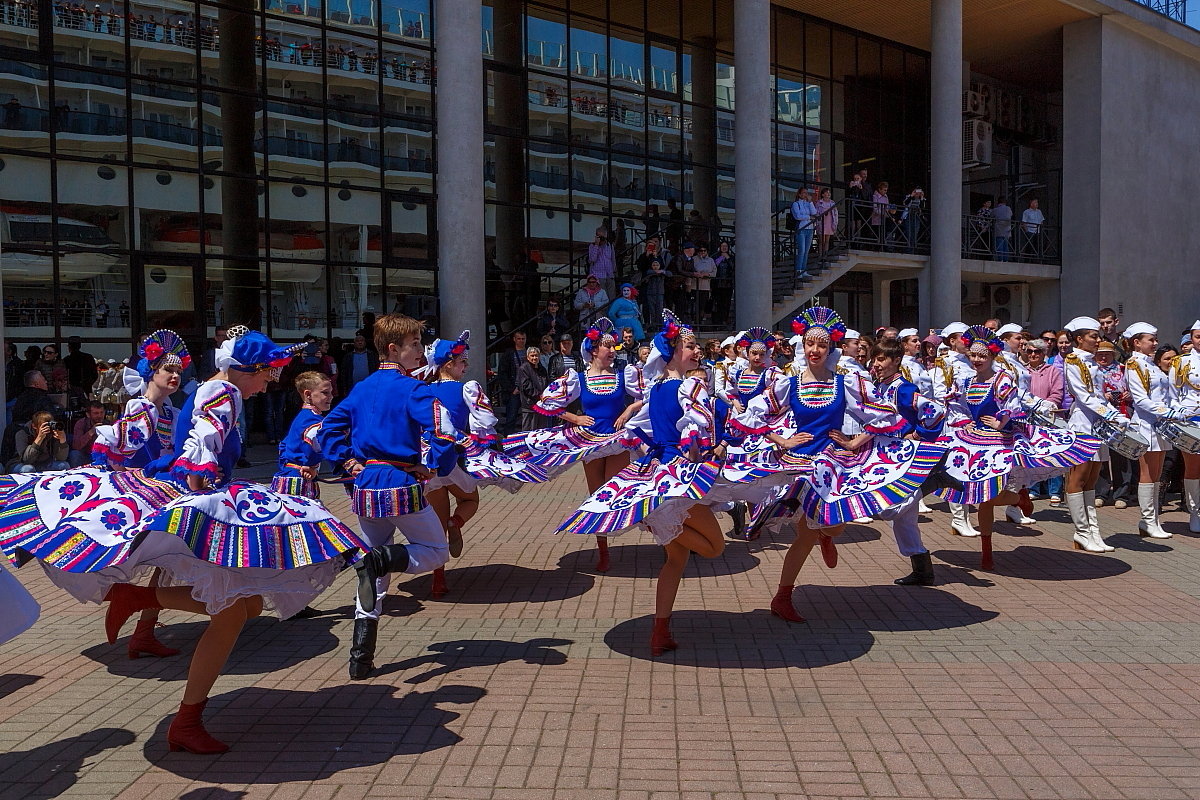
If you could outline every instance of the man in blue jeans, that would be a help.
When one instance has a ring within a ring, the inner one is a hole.
[[[817,217],[817,211],[806,189],[802,188],[797,192],[796,198],[791,207],[790,213],[794,222],[796,243],[795,270],[797,278],[808,278],[807,267],[807,262],[812,243],[814,231],[814,221]]]

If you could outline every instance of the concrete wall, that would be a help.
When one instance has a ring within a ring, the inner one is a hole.
[[[1196,159],[1200,149],[1200,53],[1189,55],[1186,48],[1173,49],[1153,41],[1103,16],[1064,27],[1064,200],[1063,272],[1060,290],[1062,319],[1095,312],[1101,307],[1123,305],[1123,321],[1144,319],[1173,334],[1200,315],[1200,283],[1196,279],[1200,247],[1200,229],[1195,208]],[[1164,334],[1164,342],[1178,339]]]

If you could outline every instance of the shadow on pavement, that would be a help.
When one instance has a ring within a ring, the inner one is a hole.
[[[652,578],[658,575],[664,560],[664,550],[660,545],[649,543],[621,545],[614,543],[620,540],[610,539],[610,570],[605,573],[595,573],[596,550],[594,546],[569,553],[561,557],[558,563],[561,570],[574,574],[597,575],[622,578]],[[714,559],[690,558],[684,577],[700,577],[739,574],[753,570],[759,566],[761,560],[747,549],[744,542],[726,540],[724,554]]]
[[[1009,551],[998,545],[994,551],[994,568],[990,573],[1032,580],[1060,581],[1067,580],[1087,580],[1110,577],[1127,572],[1132,568],[1129,564],[1113,556],[1027,545],[1022,545]],[[972,540],[976,545],[973,550],[937,550],[933,555],[941,561],[970,570],[979,570],[980,557],[977,540]]]
[[[876,641],[872,631],[925,631],[965,627],[998,617],[997,613],[965,602],[955,595],[932,588],[888,586],[843,587],[804,586],[795,593],[793,602],[798,611],[807,618],[808,623],[789,623],[772,616],[766,608],[742,613],[691,610],[677,611],[671,616],[671,630],[680,648],[659,658],[672,663],[705,668],[742,669],[814,668],[852,661],[867,653]],[[604,640],[613,651],[638,659],[651,659],[649,648],[651,616],[645,616],[619,624],[607,633]]]
[[[236,675],[258,675],[289,668],[341,647],[340,641],[333,631],[334,626],[345,622],[345,616],[324,615],[316,618],[283,622],[272,616],[259,617],[247,623],[222,673]],[[124,636],[112,646],[103,641],[82,651],[82,655],[104,665],[110,674],[167,681],[181,681],[186,679],[192,652],[208,623],[195,616],[167,611],[161,616],[165,625],[156,629],[155,635],[164,644],[181,650],[180,655],[164,658],[141,658],[131,661],[127,655],[127,640]],[[174,619],[194,620],[175,624]]]
[[[41,680],[43,676],[15,673],[0,675],[0,699],[16,693]]]
[[[549,638],[538,638],[523,642],[499,640],[463,640],[435,643],[427,646],[431,653],[399,662],[377,666],[372,678],[425,666],[432,667],[418,675],[405,679],[405,683],[418,684],[447,675],[459,670],[483,666],[495,666],[514,661],[523,661],[528,664],[561,665],[567,662],[566,654],[552,648],[573,644],[572,640]]]
[[[1156,540],[1133,533],[1124,533],[1106,537],[1105,541],[1110,545],[1122,550],[1157,553],[1168,552],[1173,552],[1175,548],[1165,542],[1169,540]]]
[[[25,800],[45,800],[58,797],[75,785],[85,760],[109,749],[126,745],[135,741],[135,736],[131,731],[120,728],[102,728],[27,750],[15,751],[0,754],[0,795]]]
[[[551,603],[581,596],[594,586],[594,578],[566,569],[541,570],[510,564],[490,564],[457,568],[450,562],[444,575],[450,591],[442,598],[430,598],[431,574],[425,574],[400,583],[393,583],[394,588],[422,598],[425,603],[441,602],[467,604]]]
[[[397,756],[421,754],[454,745],[463,739],[446,726],[460,717],[459,713],[438,708],[440,704],[471,704],[486,696],[485,688],[452,684],[427,692],[410,692],[396,697],[396,687],[370,683],[356,683],[309,692],[255,687],[239,689],[210,699],[204,721],[210,733],[231,746],[231,752],[216,757],[167,752],[165,734],[173,716],[165,717],[143,749],[147,760],[163,770],[191,779],[207,781],[217,776],[225,783],[270,784],[324,780],[346,769],[384,763]]]
[[[180,796],[179,800],[240,800],[249,794],[243,791],[232,791],[218,787],[201,787],[190,791]]]

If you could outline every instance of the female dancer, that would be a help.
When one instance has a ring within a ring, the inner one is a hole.
[[[963,482],[963,489],[943,489],[938,493],[951,502],[978,505],[983,569],[993,568],[991,538],[995,506],[1018,503],[1020,487],[1051,477],[1086,461],[1099,449],[1100,441],[1091,436],[1063,430],[1017,425],[1025,416],[1020,389],[1011,372],[996,363],[1003,346],[993,332],[982,326],[972,326],[962,335],[975,376],[956,380],[949,399],[951,436],[947,440],[951,448],[946,470],[951,476]]]
[[[462,528],[477,513],[479,506],[478,486],[496,483],[515,493],[523,483],[539,483],[548,480],[548,474],[536,465],[510,457],[491,449],[498,439],[495,429],[497,421],[485,391],[477,381],[464,381],[469,367],[469,331],[463,331],[456,341],[438,339],[426,349],[427,365],[424,369],[439,403],[439,425],[463,445],[465,466],[456,466],[448,477],[434,476],[424,486],[424,497],[434,509],[447,533],[449,552],[452,558],[460,558],[463,548]],[[438,598],[447,592],[444,566],[433,570],[431,596]],[[451,497],[456,501],[451,513]]]
[[[556,416],[566,421],[568,425],[507,437],[504,451],[552,470],[561,469],[582,457],[589,492],[594,492],[630,464],[628,448],[634,443],[622,444],[621,428],[642,408],[643,388],[642,371],[631,365],[620,371],[613,369],[616,342],[612,321],[600,317],[585,333],[581,348],[589,367],[582,373],[570,370],[547,388],[535,410],[548,416]],[[597,536],[598,557],[595,568],[597,572],[607,572],[610,567],[607,537]],[[583,412],[577,415],[566,409],[578,399]]]
[[[1187,419],[1194,424],[1200,423],[1200,319],[1193,324],[1190,334],[1192,347],[1189,353],[1174,358],[1170,373],[1170,380],[1175,392],[1174,404],[1175,416],[1181,419]],[[1184,464],[1183,486],[1186,504],[1190,511],[1189,530],[1194,533],[1200,533],[1200,454],[1190,453],[1181,450]]]
[[[1132,399],[1132,429],[1150,443],[1150,447],[1140,460],[1138,495],[1141,518],[1138,532],[1151,538],[1169,538],[1173,535],[1163,530],[1160,524],[1159,487],[1166,453],[1172,446],[1159,436],[1153,427],[1159,418],[1170,415],[1171,385],[1169,377],[1153,362],[1158,345],[1157,328],[1142,321],[1128,326],[1123,335],[1131,355],[1126,365],[1126,374],[1129,392]]]
[[[1127,426],[1131,420],[1104,398],[1100,373],[1093,359],[1100,342],[1098,321],[1089,317],[1077,317],[1066,324],[1065,328],[1070,334],[1070,352],[1065,356],[1064,367],[1066,387],[1073,401],[1068,422],[1068,429],[1079,434],[1090,435],[1096,422],[1100,419]],[[1076,548],[1094,552],[1109,552],[1116,549],[1105,543],[1100,533],[1095,505],[1095,487],[1103,463],[1109,458],[1107,445],[1102,445],[1090,460],[1072,468],[1067,472],[1066,500],[1075,530],[1073,538]]]
[[[629,445],[638,440],[647,446],[647,454],[602,485],[557,530],[583,534],[614,535],[639,524],[648,528],[665,551],[666,560],[658,576],[651,650],[655,656],[678,646],[670,635],[669,622],[678,587],[690,553],[713,559],[724,551],[721,529],[708,506],[734,499],[737,484],[725,483],[720,491],[712,491],[722,472],[719,464],[704,454],[716,444],[712,406],[703,377],[687,377],[688,370],[699,369],[702,352],[694,334],[668,310],[663,310],[664,328],[656,337],[645,371],[650,388],[637,416],[625,426]],[[751,481],[769,472],[764,469],[746,478]]]
[[[47,475],[11,494],[0,515],[0,547],[16,563],[39,558],[51,580],[82,601],[109,602],[104,625],[111,643],[128,617],[145,608],[168,608],[211,616],[193,655],[180,709],[166,734],[170,750],[220,754],[229,748],[204,730],[202,713],[210,691],[246,621],[271,606],[282,619],[292,616],[332,582],[345,562],[367,549],[359,537],[314,500],[277,494],[264,486],[229,480],[242,449],[237,424],[244,397],[261,392],[291,355],[260,333],[236,326],[215,356],[219,372],[196,391],[184,406],[175,431],[175,454],[167,483],[138,471],[110,472],[88,468]],[[152,566],[163,569],[165,587],[140,587],[128,582]]]
[[[130,396],[123,413],[111,426],[99,426],[92,450],[92,463],[119,471],[137,468],[150,475],[154,475],[170,466],[174,450],[174,428],[180,413],[168,399],[179,388],[182,371],[190,366],[191,358],[181,337],[169,330],[159,330],[148,335],[139,345],[136,369],[125,368],[122,381]],[[161,657],[177,655],[180,650],[165,646],[153,635],[158,619],[158,609],[144,609],[127,646],[129,658],[135,659],[142,655]],[[158,586],[161,578],[156,569],[150,579],[150,586]]]
[[[744,413],[731,420],[731,427],[746,434],[763,434],[785,452],[779,457],[780,464],[803,464],[807,473],[796,483],[775,514],[796,517],[796,535],[785,557],[778,590],[770,605],[773,614],[791,622],[804,622],[791,601],[796,579],[818,539],[827,564],[832,567],[838,562],[832,538],[841,532],[847,521],[880,513],[907,500],[916,492],[945,450],[938,445],[890,437],[903,431],[907,424],[894,408],[879,402],[867,376],[833,372],[837,351],[833,345],[844,338],[848,330],[836,311],[820,306],[807,309],[791,323],[795,333],[802,334],[806,366],[797,377],[780,376],[769,389],[750,402]],[[798,433],[786,438],[773,431],[770,421],[790,409]],[[850,438],[840,431],[847,413],[863,424],[864,432]]]

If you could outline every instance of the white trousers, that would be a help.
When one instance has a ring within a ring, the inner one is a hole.
[[[408,574],[418,574],[428,572],[445,565],[449,559],[447,535],[434,509],[429,505],[420,511],[402,516],[379,518],[358,517],[363,539],[373,547],[392,543],[397,530],[404,536],[408,557],[408,565],[404,572]],[[356,601],[356,618],[378,619],[381,612],[382,602],[390,584],[390,575],[384,575],[376,581],[377,602],[374,609],[365,612]]]
[[[909,557],[928,552],[923,543],[919,529],[918,510],[920,497],[919,493],[914,495],[900,505],[888,509],[879,514],[878,518],[890,522],[899,553],[905,557]]]

